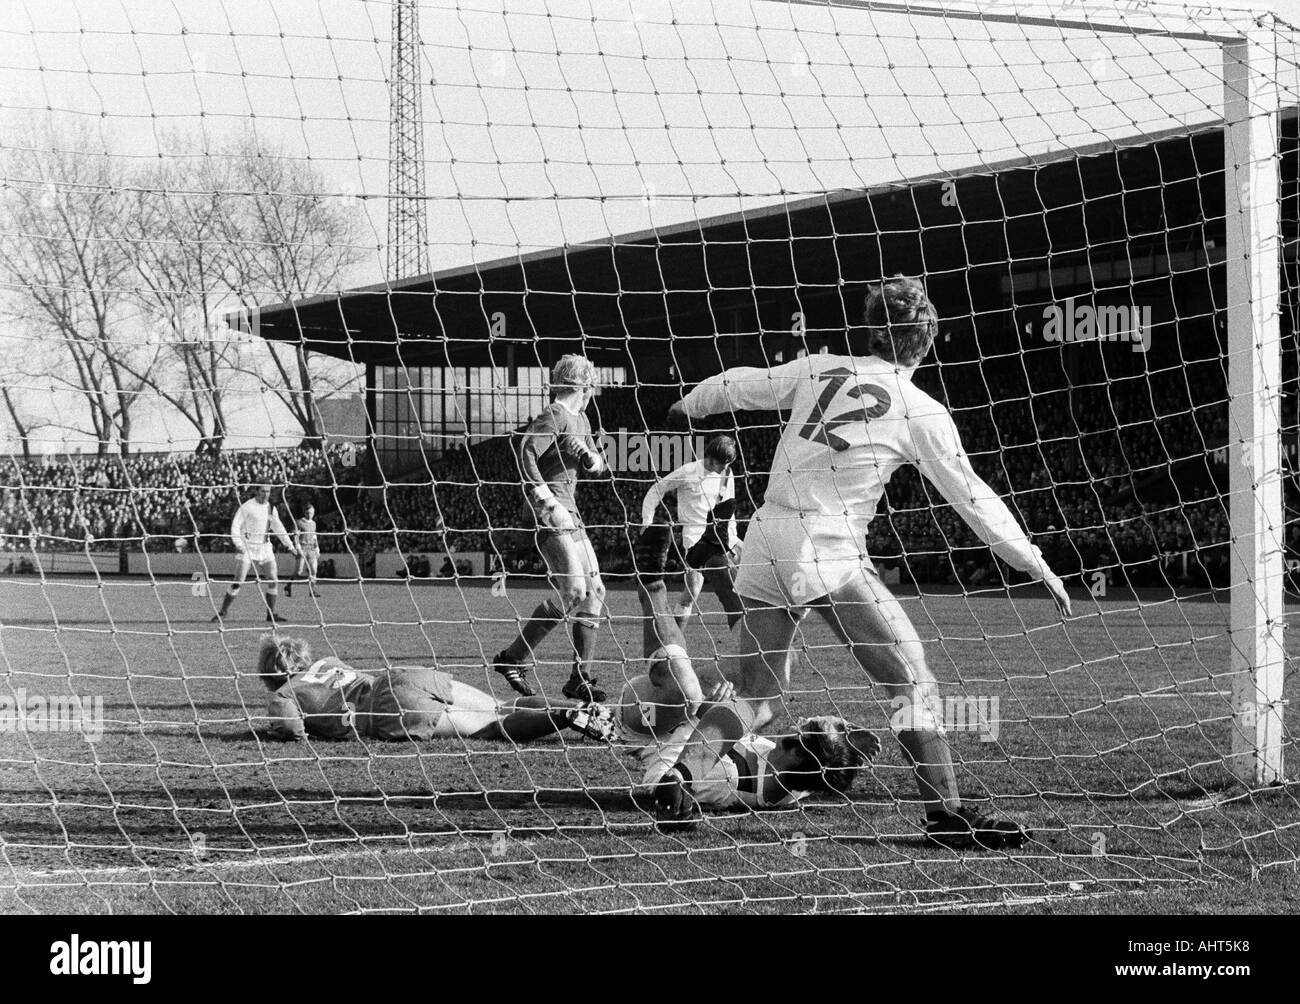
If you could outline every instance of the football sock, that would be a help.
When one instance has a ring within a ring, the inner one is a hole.
[[[643,529],[637,543],[634,558],[639,580],[644,587],[663,582],[666,561],[672,538],[672,528],[664,523],[656,522]]]
[[[960,802],[950,748],[943,734],[934,730],[917,730],[907,729],[898,732],[898,739],[914,771],[921,799],[928,814],[955,811],[960,807]]]
[[[590,678],[590,665],[594,656],[597,640],[598,623],[590,614],[575,617],[572,622],[572,640],[575,652],[575,658],[572,675],[579,678]]]
[[[729,629],[733,628],[744,614],[744,603],[734,589],[734,570],[730,567],[710,567],[705,573],[706,584],[722,604],[726,613]]]
[[[565,730],[570,707],[554,708],[545,697],[534,697],[521,697],[515,700],[513,710],[502,718],[498,724],[499,731],[506,738],[515,742],[524,743]]]
[[[551,598],[537,606],[528,622],[524,626],[520,635],[503,651],[507,658],[520,663],[530,658],[535,648],[563,618],[563,611],[555,599]]]

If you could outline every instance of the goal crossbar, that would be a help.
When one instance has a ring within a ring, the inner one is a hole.
[[[1243,35],[1190,30],[1173,30],[1164,28],[1117,24],[1046,15],[1024,15],[995,13],[975,6],[965,10],[958,7],[917,5],[891,2],[887,0],[779,0],[784,3],[811,6],[848,8],[882,13],[1006,24],[1022,26],[1048,27],[1066,30],[1148,36],[1185,40],[1214,42],[1225,44],[1242,41]]]

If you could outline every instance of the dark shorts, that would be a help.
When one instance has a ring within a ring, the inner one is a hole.
[[[706,534],[689,549],[684,558],[684,563],[689,570],[704,572],[711,568],[728,567],[734,564],[734,559],[731,553],[723,548],[716,539],[711,539],[710,535]]]
[[[453,702],[452,676],[428,667],[399,667],[391,669],[377,680],[371,693],[368,735],[381,740],[423,739],[433,738],[446,710]]]

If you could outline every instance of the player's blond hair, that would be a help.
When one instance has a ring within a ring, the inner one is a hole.
[[[920,279],[897,275],[871,288],[864,305],[864,323],[867,329],[866,352],[907,367],[918,365],[930,351],[937,333],[938,315]]]
[[[261,636],[257,663],[259,676],[269,690],[278,690],[293,674],[303,671],[310,665],[311,655],[310,647],[306,639],[268,635]]]
[[[550,387],[553,394],[557,391],[571,389],[584,389],[595,386],[597,379],[596,366],[584,356],[577,354],[565,354],[553,365],[550,375]]]

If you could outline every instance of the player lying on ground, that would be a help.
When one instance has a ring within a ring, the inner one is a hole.
[[[215,623],[225,617],[251,569],[259,582],[265,583],[264,598],[267,610],[266,621],[279,624],[282,620],[275,612],[278,589],[277,568],[270,534],[274,533],[285,549],[294,554],[298,553],[297,548],[289,538],[271,501],[271,488],[267,485],[258,485],[255,490],[255,495],[240,506],[232,520],[231,539],[239,556],[236,575],[224,596],[219,611],[210,619]]]
[[[257,671],[270,693],[268,701],[269,732],[272,738],[288,740],[311,738],[329,740],[368,738],[387,740],[450,738],[496,739],[524,743],[570,729],[593,739],[610,742],[618,736],[612,711],[596,703],[523,697],[502,705],[488,694],[430,667],[393,667],[378,671],[359,671],[332,657],[315,660],[305,639],[266,636],[261,640]]]
[[[744,714],[747,704],[715,705],[702,716],[691,737],[677,747],[678,759],[658,776],[654,789],[656,816],[662,825],[689,824],[701,816],[701,807],[767,809],[790,807],[813,792],[847,793],[858,773],[880,752],[880,741],[873,733],[835,716],[818,716],[799,720],[794,734],[768,738],[755,734]],[[707,751],[707,758],[693,755]],[[697,751],[696,743],[708,744]]]
[[[315,507],[309,503],[305,508],[303,515],[295,519],[294,539],[299,551],[299,559],[294,578],[301,579],[306,576],[310,596],[319,597],[316,587],[317,575],[320,554],[315,517]],[[293,581],[286,584],[285,595],[292,596]]]
[[[731,436],[714,435],[707,441],[702,458],[683,465],[655,483],[644,497],[641,518],[643,528],[651,526],[665,497],[675,495],[685,554],[685,588],[674,612],[680,626],[684,629],[706,581],[727,612],[729,627],[733,627],[744,611],[734,589],[735,566],[740,544],[735,521],[735,484],[731,466],[737,455],[736,442]]]
[[[563,620],[569,620],[574,657],[571,675],[561,691],[568,698],[598,702],[606,699],[590,672],[605,593],[595,552],[587,535],[576,503],[575,487],[579,471],[598,474],[605,466],[584,413],[596,389],[596,367],[582,355],[564,355],[551,370],[551,404],[515,436],[516,455],[523,483],[527,517],[534,527],[536,544],[546,564],[551,583],[558,595],[538,605],[516,639],[494,658],[494,667],[516,691],[530,697],[535,692],[524,676],[537,645]]]
[[[741,717],[747,707],[732,707],[733,686],[718,676],[702,682],[686,650],[681,628],[669,606],[663,573],[671,543],[671,528],[660,520],[643,529],[637,548],[638,591],[643,613],[643,647],[650,671],[627,682],[620,700],[623,742],[637,746],[644,771],[641,783],[633,789],[633,797],[655,795],[658,815],[667,823],[689,821],[699,815],[699,807],[764,809],[785,807],[817,790],[847,791],[856,771],[879,751],[879,741],[870,733],[831,716],[800,721],[794,735],[767,739],[744,727]],[[717,755],[712,764],[687,777],[689,768],[678,767],[686,753],[688,741],[709,741]]]
[[[937,689],[916,630],[898,601],[885,586],[864,550],[869,526],[892,473],[908,463],[916,466],[972,528],[1006,563],[1044,582],[1063,615],[1071,612],[1067,591],[1001,499],[973,470],[948,409],[912,383],[912,373],[932,348],[938,317],[919,280],[897,277],[872,290],[865,304],[865,327],[846,331],[843,354],[812,354],[772,369],[736,368],[705,380],[671,410],[679,420],[741,410],[785,411],[791,415],[781,434],[763,505],[749,525],[736,584],[746,610],[739,633],[739,674],[728,674],[751,707],[753,727],[761,728],[771,717],[782,687],[775,668],[785,666],[801,607],[819,612],[871,677],[886,688],[890,698],[905,697],[908,712],[894,715],[895,731],[916,776],[931,839],[946,846],[1019,847],[1029,835],[1019,824],[989,816],[962,805],[947,739],[933,712]],[[707,748],[693,745],[685,765],[692,776],[709,769]]]

